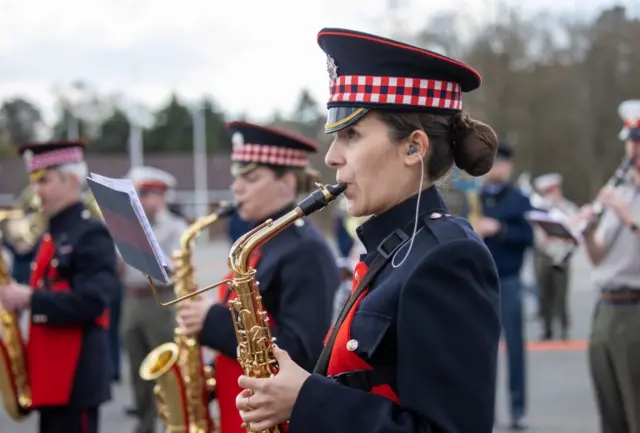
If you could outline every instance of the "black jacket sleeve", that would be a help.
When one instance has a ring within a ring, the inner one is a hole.
[[[273,336],[280,347],[288,351],[293,360],[307,369],[311,369],[319,353],[317,348],[321,348],[321,343],[330,325],[333,297],[339,283],[339,276],[337,267],[329,249],[317,240],[309,239],[300,241],[297,247],[284,257],[277,276],[268,290],[278,291],[277,315],[270,327]],[[215,303],[209,311],[199,336],[200,344],[213,348],[230,357],[236,357],[237,341],[230,312],[227,307]]]
[[[494,401],[498,346],[500,334],[499,305],[499,285],[495,265],[485,247],[475,240],[463,239],[443,244],[434,249],[412,273],[401,289],[397,318],[397,350],[396,391],[400,404],[396,405],[389,399],[338,384],[330,379],[314,374],[305,381],[295,404],[289,426],[289,433],[312,432],[365,431],[371,433],[464,433],[468,432],[491,433],[493,428]]]
[[[272,328],[272,334],[276,339],[276,344],[288,353],[297,364],[308,370],[312,370],[322,347],[322,342],[330,326],[333,309],[333,299],[340,282],[339,273],[335,260],[326,245],[315,239],[309,239],[303,241],[286,257],[278,280],[280,284],[280,293],[276,326]]]
[[[118,289],[119,282],[116,272],[116,253],[113,241],[105,227],[101,225],[95,225],[80,236],[73,247],[72,255],[68,271],[71,290],[63,293],[40,290],[34,291],[31,301],[31,308],[32,316],[40,315],[47,324],[64,326],[90,323],[95,321],[109,305],[112,292]]]
[[[525,217],[525,213],[532,209],[529,199],[519,193],[513,192],[512,209],[508,217],[501,221],[501,227],[499,232],[495,235],[497,239],[507,244],[521,246],[525,248],[533,245],[533,230],[530,224]]]

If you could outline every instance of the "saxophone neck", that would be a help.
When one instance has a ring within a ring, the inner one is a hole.
[[[249,270],[249,261],[253,253],[266,242],[297,220],[322,209],[344,192],[347,187],[347,184],[325,185],[317,183],[317,189],[304,199],[291,211],[274,221],[271,218],[247,233],[235,242],[231,249],[229,256],[229,265],[236,275],[245,275]]]
[[[236,210],[236,205],[224,202],[220,202],[218,209],[214,212],[198,219],[184,232],[181,238],[180,247],[181,251],[189,251],[191,248],[191,244],[194,238],[201,233],[201,231],[217,222],[221,218],[228,217]]]
[[[304,213],[300,207],[297,207],[275,221],[270,219],[256,227],[241,237],[235,242],[230,251],[229,258],[230,266],[236,274],[244,275],[250,270],[249,262],[254,252],[270,239],[279,233],[296,220],[304,216]]]

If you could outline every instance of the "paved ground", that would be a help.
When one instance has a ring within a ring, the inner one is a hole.
[[[528,356],[529,372],[528,380],[529,388],[529,415],[530,433],[597,433],[597,415],[594,404],[587,369],[586,356],[582,342],[587,336],[589,320],[594,299],[593,293],[589,284],[589,268],[583,256],[579,255],[576,260],[571,296],[571,308],[574,325],[571,338],[578,342],[554,348],[545,347],[532,341]],[[214,283],[226,270],[226,256],[229,246],[221,244],[204,244],[197,248],[194,260],[197,266],[200,285]],[[126,379],[124,384],[114,388],[114,399],[110,404],[106,405],[102,413],[102,433],[128,433],[133,431],[134,422],[123,415],[123,407],[130,404],[130,395]],[[12,423],[0,410],[0,433],[34,433],[37,428],[37,421],[35,416],[19,424]],[[508,419],[506,413],[504,366],[501,364],[498,409],[498,425],[496,432],[506,431],[503,426]],[[539,332],[539,324],[533,319],[535,308],[530,297],[526,303],[530,318],[528,322],[528,335],[531,340],[537,339]],[[505,358],[501,354],[501,362]]]

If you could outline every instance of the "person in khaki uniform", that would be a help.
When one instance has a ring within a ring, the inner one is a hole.
[[[554,263],[570,245],[564,240],[547,236],[538,226],[534,228],[535,241],[535,255],[536,275],[540,296],[540,310],[543,329],[541,339],[549,340],[554,338],[554,322],[559,320],[560,328],[560,335],[563,340],[568,339],[569,325],[569,315],[567,302],[570,270],[568,264],[559,269]],[[568,219],[573,218],[578,211],[578,206],[565,198],[562,191],[563,177],[557,173],[550,173],[537,177],[534,181],[534,188],[544,202],[544,206],[549,214]]]
[[[123,280],[125,292],[122,314],[121,330],[124,347],[129,356],[130,374],[135,404],[135,409],[128,409],[128,414],[137,415],[139,422],[135,433],[154,433],[156,424],[157,410],[153,393],[154,383],[142,380],[139,375],[140,365],[148,353],[160,344],[173,340],[174,329],[176,325],[174,309],[169,307],[159,307],[153,295],[152,290],[146,276],[129,265],[125,265]],[[187,228],[186,221],[169,211],[166,196],[175,185],[175,178],[167,172],[151,167],[140,167],[132,170],[129,175],[136,187],[143,208],[148,218],[159,245],[167,257],[171,257],[172,252],[179,248],[180,237]],[[161,296],[169,300],[172,296],[172,287],[156,284]]]
[[[593,275],[594,284],[600,292],[600,298],[595,308],[589,345],[590,370],[600,416],[602,433],[640,433],[640,376],[638,372],[640,363],[640,158],[637,156],[625,182],[617,188],[604,187],[597,199],[606,209],[600,221],[589,225],[584,239],[589,258],[594,266]],[[637,117],[633,122],[626,118],[626,151],[628,156],[640,155],[640,101],[638,101]],[[593,212],[590,206],[584,206],[580,216],[587,221],[593,221]]]

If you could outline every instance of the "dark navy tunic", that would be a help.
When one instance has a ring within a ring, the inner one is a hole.
[[[256,268],[256,278],[259,283],[263,305],[273,320],[272,335],[276,337],[278,346],[286,350],[297,363],[308,370],[312,369],[322,349],[322,343],[331,321],[334,295],[340,283],[339,273],[334,256],[322,233],[304,218],[291,225],[261,247],[261,257]],[[213,348],[232,359],[236,357],[237,341],[230,312],[227,306],[215,303],[209,311],[199,337],[200,344]],[[294,208],[291,206],[270,217],[275,220]]]
[[[398,269],[387,263],[357,307],[350,330],[350,340],[346,347],[376,371],[389,371],[389,384],[398,401],[360,389],[347,386],[333,377],[313,374],[306,380],[295,403],[289,425],[288,433],[364,432],[373,433],[437,432],[442,433],[490,433],[493,428],[498,343],[500,338],[499,283],[495,264],[485,245],[464,219],[449,215],[436,187],[424,191],[421,198],[419,230],[408,259]],[[378,246],[399,227],[410,237],[413,229],[417,198],[413,197],[382,214],[369,219],[357,231],[368,252],[362,259],[369,266]],[[398,251],[395,263],[400,263],[406,252],[408,239]],[[335,345],[332,350],[346,350]]]
[[[82,328],[82,342],[68,407],[73,408],[86,408],[95,407],[111,399],[110,380],[110,363],[108,339],[108,329],[96,323],[109,307],[111,294],[118,290],[120,283],[116,271],[116,253],[113,241],[104,224],[98,220],[90,217],[90,212],[80,203],[76,203],[50,219],[49,232],[55,244],[55,259],[60,278],[69,282],[71,291],[64,293],[52,293],[46,285],[40,290],[35,290],[31,302],[31,319],[33,324],[55,327],[71,327],[78,326]],[[48,356],[55,357],[56,353],[49,353]]]

